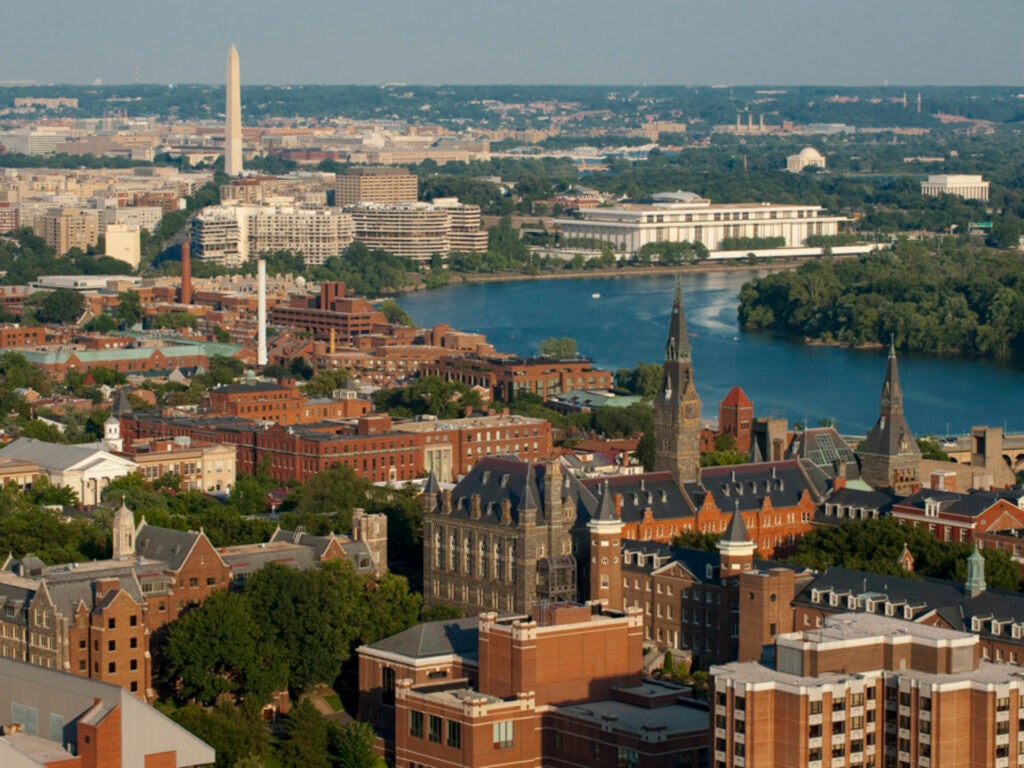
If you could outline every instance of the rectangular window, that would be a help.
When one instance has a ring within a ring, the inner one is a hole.
[[[493,743],[496,748],[509,748],[513,746],[513,721],[510,720],[493,723]]]
[[[440,717],[431,714],[428,718],[428,740],[436,743],[440,743],[442,739],[442,721]]]
[[[460,722],[448,720],[447,723],[446,743],[448,747],[455,748],[461,748],[461,726]]]
[[[410,736],[418,738],[423,738],[423,713],[414,710],[410,712]]]

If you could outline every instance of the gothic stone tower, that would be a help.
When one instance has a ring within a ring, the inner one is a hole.
[[[701,403],[694,385],[690,345],[686,326],[681,289],[681,283],[677,279],[665,353],[663,386],[654,403],[655,446],[655,471],[669,471],[678,483],[695,482],[699,480],[700,457]]]
[[[903,414],[902,396],[894,347],[891,343],[884,384],[881,393],[880,416],[867,436],[860,451],[863,480],[875,489],[891,489],[897,494],[910,495],[919,484],[919,467],[922,455]]]

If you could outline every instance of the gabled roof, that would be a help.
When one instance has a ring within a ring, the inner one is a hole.
[[[196,543],[203,534],[191,531],[187,532],[147,525],[144,520],[140,525],[136,535],[136,554],[147,558],[166,562],[169,570],[174,571],[179,571]]]
[[[617,475],[607,478],[588,478],[578,481],[596,498],[600,498],[600,493],[606,483],[612,494],[621,495],[621,521],[626,524],[642,522],[645,510],[650,509],[655,520],[675,519],[694,515],[696,510],[689,496],[681,491],[669,472],[650,472],[639,475]]]
[[[32,438],[19,438],[0,450],[0,458],[15,458],[34,462],[46,471],[61,472],[85,468],[106,462],[126,473],[133,471],[137,466],[134,462],[111,453],[106,448],[103,443],[94,443],[71,445],[52,443]]]
[[[828,478],[821,470],[806,459],[704,468],[701,471],[701,484],[705,492],[711,494],[718,509],[725,511],[735,510],[737,500],[741,511],[753,511],[761,508],[765,498],[769,499],[773,507],[778,508],[796,506],[806,489],[814,503],[821,503],[829,488]]]

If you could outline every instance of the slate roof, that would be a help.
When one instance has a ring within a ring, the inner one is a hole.
[[[887,513],[891,508],[895,500],[893,496],[881,491],[869,491],[845,487],[835,491],[830,495],[828,503],[869,509],[876,509],[882,514]]]
[[[794,459],[785,461],[705,468],[701,470],[701,483],[703,491],[691,484],[694,501],[701,504],[705,493],[711,494],[718,509],[725,511],[734,511],[738,500],[740,511],[753,511],[761,508],[764,498],[769,498],[774,508],[795,506],[799,501],[805,489],[809,492],[811,500],[817,504],[824,500],[830,485],[828,477],[808,459]]]
[[[452,490],[452,516],[470,519],[472,512],[472,497],[479,494],[481,506],[481,521],[497,524],[501,522],[501,502],[507,499],[510,503],[512,524],[517,524],[523,511],[536,510],[537,524],[547,524],[547,511],[543,505],[546,470],[544,464],[531,465],[514,457],[487,457],[479,462]],[[577,501],[579,496],[578,481],[570,475],[562,474],[563,494]],[[589,510],[596,510],[597,502],[588,492]]]
[[[624,523],[639,523],[643,518],[644,511],[649,508],[655,520],[671,519],[694,515],[696,510],[689,496],[681,492],[679,487],[669,472],[653,472],[640,475],[618,475],[607,478],[587,478],[579,481],[595,498],[599,497],[606,481],[612,494],[618,494],[622,497],[621,504],[621,518]]]
[[[195,543],[202,534],[191,531],[187,532],[152,526],[147,525],[143,520],[136,535],[136,553],[148,559],[159,560],[166,562],[169,571],[179,571]]]
[[[963,493],[935,490],[925,488],[901,500],[898,505],[902,507],[910,507],[921,510],[925,509],[928,502],[938,502],[941,511],[968,517],[977,517],[1000,501],[1006,501],[1017,507],[1020,498],[1024,495],[1020,490],[995,492],[985,491],[974,491]]]
[[[416,659],[422,659],[440,656],[456,655],[468,660],[478,660],[478,617],[422,623],[402,632],[369,645],[367,648],[396,654]]]
[[[812,606],[821,605],[828,606],[828,602],[813,603],[813,590],[833,591],[841,595],[867,596],[879,602],[876,610],[882,612],[885,601],[900,606],[911,605],[915,619],[933,611],[955,629],[1024,645],[1024,638],[1013,638],[1011,625],[1024,623],[1024,593],[993,589],[987,589],[971,598],[963,585],[953,581],[928,578],[921,580],[873,574],[862,571],[832,567],[810,582],[794,599],[794,605]],[[992,633],[992,619],[1001,623],[998,633]],[[981,630],[977,630],[974,625],[974,618],[981,620]],[[848,610],[845,599],[838,608]]]

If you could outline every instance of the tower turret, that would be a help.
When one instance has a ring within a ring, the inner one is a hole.
[[[600,600],[604,607],[614,610],[621,610],[623,606],[623,592],[621,558],[621,535],[623,525],[615,505],[613,495],[606,480],[603,486],[597,513],[588,523],[591,561],[590,566],[590,600]]]

